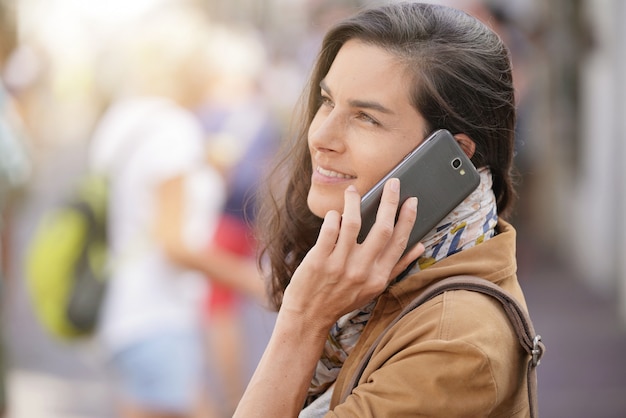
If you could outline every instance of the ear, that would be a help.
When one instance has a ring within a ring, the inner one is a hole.
[[[454,135],[454,137],[468,157],[468,158],[472,158],[474,154],[476,149],[476,145],[474,141],[467,135],[463,133],[459,133]]]

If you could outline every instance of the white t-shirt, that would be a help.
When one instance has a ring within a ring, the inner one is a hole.
[[[200,273],[188,270],[171,262],[157,244],[152,233],[156,211],[156,193],[158,185],[165,180],[185,174],[185,221],[183,235],[189,247],[201,250],[207,248],[223,206],[225,197],[225,187],[221,176],[205,162],[202,128],[192,114],[169,101],[157,98],[136,98],[120,101],[108,110],[94,133],[90,156],[93,169],[109,173],[111,181],[109,211],[109,235],[113,274],[102,312],[99,334],[105,345],[114,350],[122,349],[131,343],[156,333],[193,330],[199,323],[199,303],[206,290],[206,281]]]

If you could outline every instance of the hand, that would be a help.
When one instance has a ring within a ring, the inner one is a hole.
[[[394,225],[399,199],[399,179],[389,179],[385,186],[375,223],[364,242],[359,245],[356,240],[361,226],[360,207],[360,196],[352,185],[346,189],[343,215],[331,210],[326,214],[317,242],[305,257],[293,276],[284,296],[281,311],[300,317],[316,330],[324,335],[340,316],[363,306],[384,291],[390,281],[408,267],[410,263],[424,252],[423,244],[418,244],[401,258],[416,218],[417,198],[409,198],[401,207],[398,220]]]

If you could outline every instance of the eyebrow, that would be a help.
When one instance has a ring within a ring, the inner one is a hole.
[[[386,107],[377,102],[362,100],[349,100],[348,102],[351,107],[356,107],[361,108],[370,109],[386,114],[393,114],[394,112]],[[332,97],[332,92],[324,80],[320,81],[320,88],[326,92]]]

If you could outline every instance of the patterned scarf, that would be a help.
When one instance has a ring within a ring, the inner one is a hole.
[[[489,168],[481,168],[479,172],[481,181],[477,189],[473,192],[421,241],[425,246],[425,252],[417,261],[409,274],[425,269],[446,257],[476,245],[494,236],[497,219],[496,199],[492,189],[492,178]],[[308,392],[307,405],[328,389],[335,381],[343,364],[356,344],[366,324],[376,303],[375,299],[364,307],[347,314],[340,318],[332,328],[329,333],[322,356],[317,365],[315,373]]]

